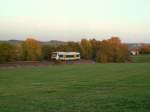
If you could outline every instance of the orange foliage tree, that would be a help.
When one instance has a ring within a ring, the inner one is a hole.
[[[42,56],[42,47],[40,43],[40,42],[37,41],[37,40],[30,38],[26,39],[22,44],[22,56],[23,60],[32,61],[34,61],[41,60]]]
[[[142,45],[140,50],[142,54],[150,54],[150,45]]]
[[[128,48],[126,44],[121,43],[120,39],[117,37],[112,37],[111,39],[105,40],[100,43],[100,48],[97,53],[97,61],[100,62],[104,63],[111,62],[123,62],[127,60],[128,58]]]

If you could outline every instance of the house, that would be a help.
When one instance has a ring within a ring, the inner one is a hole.
[[[139,49],[138,48],[134,48],[130,50],[130,54],[136,56],[134,55],[139,55],[140,53]]]

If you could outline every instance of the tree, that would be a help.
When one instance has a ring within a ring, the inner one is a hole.
[[[29,38],[25,40],[22,44],[22,56],[23,60],[28,61],[35,61],[43,59],[42,58],[42,47],[40,43],[36,40],[31,38]]]
[[[8,43],[1,43],[0,46],[0,63],[8,62],[11,61],[15,60],[16,55],[15,50],[15,46],[12,45]]]
[[[43,45],[42,48],[43,59],[46,60],[51,60],[52,51],[53,52],[57,51],[56,50],[56,47],[55,46],[47,45]]]
[[[107,40],[103,40],[100,45],[98,51],[97,49],[96,57],[96,61],[99,62],[106,63],[110,60],[107,58],[109,58],[108,54],[109,56],[110,46],[109,48]]]
[[[57,46],[56,50],[58,51],[71,52],[80,52],[80,47],[79,43],[75,42],[67,42],[66,44]]]
[[[150,45],[145,45],[143,44],[140,49],[140,52],[143,54],[150,54]]]
[[[112,37],[111,39],[105,40],[101,42],[99,52],[98,50],[97,57],[97,61],[100,62],[104,63],[109,62],[125,62],[128,58],[128,48],[126,44],[121,43],[120,39],[117,37]]]
[[[82,39],[80,43],[81,52],[81,56],[85,59],[92,59],[92,46],[90,42],[88,42],[90,41],[86,39]]]
[[[75,42],[68,42],[67,45],[67,49],[65,50],[69,51],[78,52],[80,51],[80,47],[79,43]]]
[[[96,56],[98,52],[96,51],[99,51],[100,43],[100,41],[97,41],[96,39],[92,39],[88,41],[91,43],[92,55],[92,59],[95,60],[96,60]]]

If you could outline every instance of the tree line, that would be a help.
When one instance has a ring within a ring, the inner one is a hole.
[[[92,60],[103,63],[114,62],[124,62],[128,60],[128,48],[126,44],[122,43],[120,39],[117,37],[113,37],[107,40],[99,41],[95,39],[81,39],[81,41],[79,42],[68,42],[65,44],[56,46],[48,45],[44,45],[42,44],[38,41],[32,38],[29,38],[22,42],[21,45],[14,45],[7,43],[0,43],[0,63],[3,63],[13,61],[34,61],[51,60],[51,56],[52,52],[60,51],[64,51],[69,52],[69,51],[80,52],[81,54],[81,58],[84,59],[88,60]]]
[[[150,54],[150,45],[145,45],[143,44],[140,48],[140,54]]]

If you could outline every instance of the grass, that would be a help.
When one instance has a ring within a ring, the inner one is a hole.
[[[150,63],[150,55],[139,55],[137,56],[131,56],[131,58],[132,62],[139,63],[146,63],[144,62]]]
[[[3,68],[0,69],[0,112],[150,112],[150,65],[149,63],[143,63],[139,64],[135,63],[133,64],[104,64],[70,65],[53,66],[43,67],[29,67],[11,68],[7,69]]]

